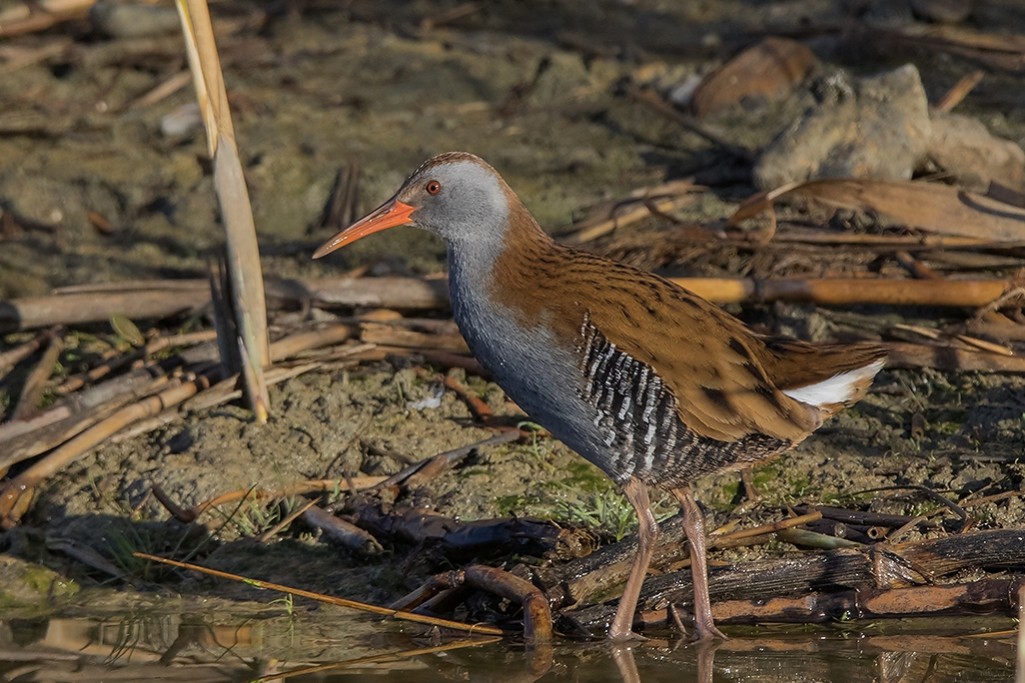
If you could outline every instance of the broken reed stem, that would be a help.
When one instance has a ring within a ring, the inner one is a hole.
[[[720,304],[749,302],[796,301],[829,305],[879,304],[886,305],[978,307],[999,297],[1010,284],[1007,280],[951,280],[937,281],[864,278],[806,279],[789,278],[775,279],[741,278],[672,278],[673,282],[707,299]]]
[[[58,446],[110,416],[126,405],[162,391],[178,377],[163,375],[151,379],[142,386],[128,387],[122,392],[97,403],[73,406],[64,405],[54,408],[22,423],[4,423],[9,427],[28,426],[32,427],[9,435],[0,436],[0,467],[6,467],[41,454]]]
[[[384,548],[374,536],[365,530],[317,506],[311,506],[303,512],[302,517],[307,524],[322,531],[324,535],[353,551],[366,555],[377,555],[384,552]]]
[[[665,213],[676,210],[693,203],[696,195],[684,195],[670,198],[655,199],[641,203],[641,200],[637,200],[639,204],[594,225],[582,228],[568,236],[567,240],[574,244],[584,243],[593,240],[617,229],[633,224],[657,213]]]
[[[229,580],[243,583],[257,588],[270,590],[307,598],[324,603],[339,606],[401,620],[472,633],[499,636],[507,635],[507,631],[496,627],[482,624],[470,624],[377,606],[372,604],[326,595],[302,589],[254,579],[193,564],[169,559],[145,553],[135,552],[134,557],[186,569]]]
[[[83,373],[70,377],[56,388],[55,392],[62,395],[75,391],[89,383],[101,379],[112,372],[135,360],[142,359],[169,348],[191,346],[216,340],[216,330],[201,330],[196,332],[156,337],[148,342],[142,349],[138,349],[127,354],[110,359],[98,365]]]
[[[179,0],[176,4],[181,20],[188,58],[207,135],[208,149],[213,162],[215,188],[226,236],[226,262],[229,282],[230,304],[239,339],[224,342],[241,349],[243,378],[251,408],[259,422],[266,423],[269,413],[269,397],[262,370],[271,363],[264,286],[253,214],[238,150],[211,20],[206,0]]]
[[[964,76],[945,93],[935,105],[935,109],[944,112],[949,112],[962,102],[969,93],[981,82],[984,77],[984,72],[980,70],[975,70]]]
[[[822,513],[817,510],[806,514],[741,530],[719,536],[708,538],[708,548],[719,547],[718,544],[779,531],[822,519]]]

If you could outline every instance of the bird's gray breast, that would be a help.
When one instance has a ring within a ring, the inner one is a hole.
[[[584,399],[584,380],[575,348],[558,340],[545,319],[525,321],[515,312],[493,300],[482,280],[464,264],[450,257],[450,292],[453,315],[474,356],[482,366],[531,419],[546,428],[559,440],[601,468],[618,482],[623,480],[611,466],[611,454],[595,423],[595,408]]]

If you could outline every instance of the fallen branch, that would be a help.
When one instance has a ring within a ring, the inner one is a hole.
[[[796,597],[781,597],[717,601],[712,604],[713,616],[718,624],[793,623],[824,623],[847,620],[854,616],[861,619],[955,616],[990,614],[1015,615],[1017,590],[1025,585],[1025,576],[1010,578],[985,579],[962,584],[883,589],[863,588],[833,592],[816,592]],[[666,609],[641,612],[639,621],[647,627],[666,623]]]
[[[710,593],[714,602],[742,598],[746,600],[775,598],[779,596],[804,596],[811,593],[853,589],[889,590],[917,585],[925,585],[967,569],[997,569],[1025,565],[1025,530],[996,530],[944,536],[940,538],[896,544],[879,543],[862,550],[847,549],[713,568],[710,573]],[[645,582],[641,603],[644,610],[663,610],[667,604],[689,604],[692,596],[690,571],[681,571],[650,578]],[[592,625],[603,623],[614,611],[614,606],[603,604],[571,612],[581,623]],[[559,569],[581,585],[571,565],[580,565],[578,561]],[[564,595],[549,590],[549,597],[565,599]]]
[[[551,608],[543,592],[525,579],[497,568],[476,564],[461,570],[447,572],[430,577],[426,582],[414,591],[391,604],[394,609],[412,610],[423,605],[436,605],[439,598],[445,598],[446,608],[454,608],[463,597],[473,588],[493,594],[521,605],[523,610],[523,639],[531,645],[551,642],[553,635]]]
[[[413,544],[441,544],[451,551],[464,551],[479,553],[486,549],[493,549],[501,554],[522,553],[538,557],[555,555],[578,557],[593,550],[593,536],[573,529],[560,527],[552,522],[522,518],[506,518],[465,522],[418,508],[396,508],[378,505],[367,505],[360,508],[355,515],[356,521],[360,526],[371,530],[376,537],[386,537]]]
[[[312,506],[306,510],[301,515],[305,522],[314,528],[319,529],[328,537],[353,551],[366,555],[377,555],[383,552],[383,548],[374,536],[362,529],[316,506]]]

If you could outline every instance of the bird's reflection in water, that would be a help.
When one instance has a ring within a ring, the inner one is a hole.
[[[622,644],[610,644],[610,650],[612,659],[619,673],[623,683],[641,683],[642,678],[636,662],[634,651],[645,647],[645,641],[640,643]],[[723,641],[718,639],[707,639],[689,644],[694,650],[694,660],[697,670],[697,676],[693,679],[697,683],[712,683],[713,679],[715,651]],[[675,641],[671,649],[679,645],[681,641]]]

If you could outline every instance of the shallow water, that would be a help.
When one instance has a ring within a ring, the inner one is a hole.
[[[969,634],[1008,628],[1008,620],[970,620],[865,624],[860,630],[772,628],[733,631],[730,640],[704,647],[689,642],[652,639],[629,648],[613,648],[603,642],[561,642],[550,648],[530,648],[506,641],[425,635],[421,630],[328,609],[292,611],[286,607],[274,617],[199,612],[151,612],[100,617],[80,616],[0,619],[0,681],[113,681],[146,680],[205,682],[269,680],[318,681],[372,679],[376,681],[777,681],[781,682],[1014,681],[1014,635],[975,637]]]

